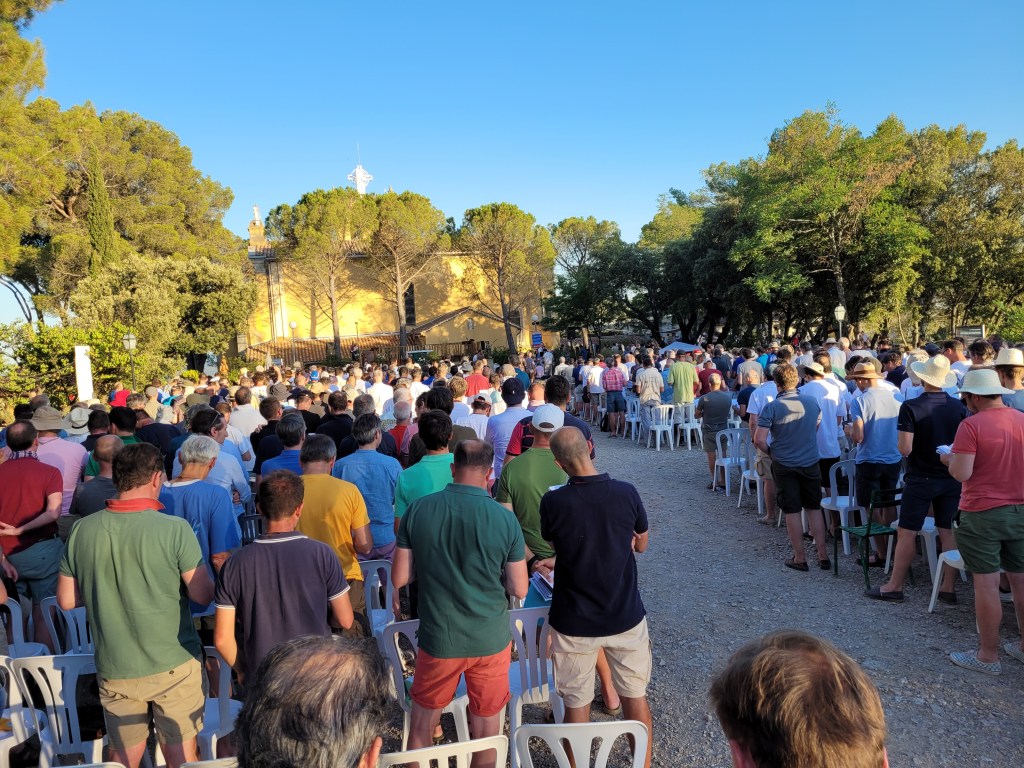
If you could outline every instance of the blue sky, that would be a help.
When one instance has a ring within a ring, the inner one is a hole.
[[[686,2],[406,3],[185,1],[65,0],[37,18],[26,34],[44,41],[49,72],[45,94],[67,106],[89,100],[99,109],[131,110],[165,125],[193,150],[196,167],[233,190],[236,199],[224,223],[243,236],[253,203],[262,213],[311,189],[346,185],[360,145],[363,165],[375,176],[369,191],[414,189],[458,221],[469,207],[500,200],[514,202],[546,225],[576,214],[616,220],[631,241],[656,211],[657,196],[672,186],[692,191],[701,185],[700,170],[711,164],[761,154],[772,131],[804,110],[836,103],[843,119],[867,131],[892,112],[911,128],[962,123],[987,133],[992,147],[1020,134],[1024,119],[1023,3],[1012,2]]]

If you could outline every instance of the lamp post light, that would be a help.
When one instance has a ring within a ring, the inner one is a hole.
[[[293,365],[296,360],[295,341],[295,337],[297,326],[297,322],[292,320],[289,324],[291,331],[291,345],[292,359]]]
[[[843,321],[846,319],[847,311],[844,305],[841,303],[834,308],[834,316],[838,323],[839,329],[839,338],[841,338],[843,334],[842,329]]]
[[[122,337],[122,342],[125,350],[129,353],[130,357],[132,374],[132,387],[133,393],[136,389],[136,374],[134,362],[134,354],[137,344],[137,337],[130,331]]]

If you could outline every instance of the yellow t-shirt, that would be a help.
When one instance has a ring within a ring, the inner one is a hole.
[[[312,539],[325,543],[338,555],[346,580],[361,580],[362,576],[353,545],[352,530],[370,525],[365,503],[357,487],[352,483],[324,474],[302,476],[305,491],[302,512],[296,529]]]

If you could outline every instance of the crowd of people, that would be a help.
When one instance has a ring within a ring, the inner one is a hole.
[[[978,651],[953,654],[955,664],[998,675],[1001,588],[1024,610],[1024,441],[1024,358],[1020,349],[958,340],[907,351],[830,339],[819,348],[808,343],[728,351],[719,346],[687,353],[623,347],[602,358],[537,351],[494,366],[484,357],[417,366],[410,360],[334,369],[309,366],[244,370],[238,380],[154,381],[138,394],[117,386],[104,403],[75,402],[65,413],[40,392],[15,408],[15,419],[0,435],[0,529],[6,590],[33,603],[37,642],[50,643],[38,604],[54,595],[62,609],[85,605],[92,626],[101,697],[114,759],[134,768],[143,756],[151,716],[170,766],[193,760],[205,700],[203,646],[214,646],[234,671],[237,695],[246,699],[240,726],[282,716],[273,711],[307,692],[285,690],[289,679],[340,653],[373,700],[381,688],[360,562],[383,559],[392,562],[394,617],[420,620],[408,748],[429,746],[461,679],[465,679],[473,737],[499,734],[509,697],[509,600],[549,606],[553,671],[568,723],[587,722],[593,705],[653,728],[646,696],[652,653],[634,559],[648,547],[648,517],[637,488],[595,468],[599,437],[624,437],[627,399],[637,398],[644,429],[656,404],[692,405],[701,425],[714,490],[716,434],[734,419],[748,427],[765,489],[766,523],[781,509],[794,553],[785,566],[807,572],[802,511],[822,569],[831,567],[824,541],[836,524],[820,511],[831,467],[855,445],[857,498],[869,508],[872,492],[904,485],[892,576],[868,596],[897,603],[925,516],[932,513],[944,548],[959,547],[974,579],[981,642]],[[726,715],[733,691],[716,683],[714,699],[729,739],[756,758],[754,745]],[[369,705],[350,755],[369,756],[381,745],[370,736],[379,707]],[[250,733],[239,740],[243,764],[259,765],[260,738]],[[263,533],[243,547],[241,523],[259,512]],[[805,638],[788,639],[796,653],[838,658]],[[535,574],[553,584],[549,603],[530,581]],[[951,576],[944,581],[940,600],[957,600]],[[1020,643],[1008,643],[1004,652],[1024,662]],[[337,693],[320,691],[317,702],[325,708]],[[296,673],[281,678],[279,664]]]

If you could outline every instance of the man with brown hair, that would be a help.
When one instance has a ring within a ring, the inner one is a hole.
[[[708,693],[728,742],[735,768],[780,768],[784,766],[819,766],[833,768],[888,768],[885,718],[879,694],[866,673],[848,656],[828,642],[803,632],[784,630],[749,642],[732,656],[726,669],[714,681]]]

